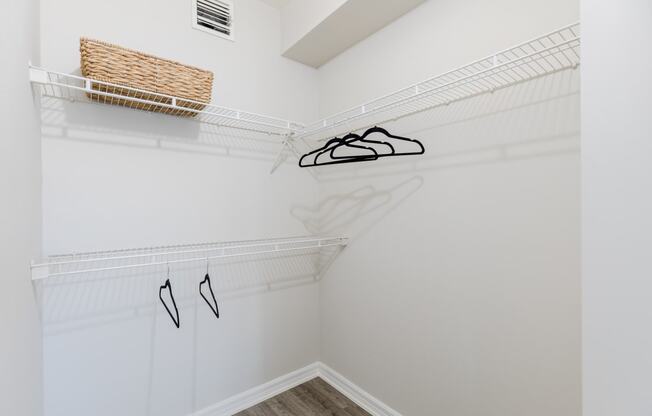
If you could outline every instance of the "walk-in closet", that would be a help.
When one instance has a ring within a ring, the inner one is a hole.
[[[0,47],[4,61],[0,74],[0,215],[0,314],[3,328],[0,346],[0,416],[644,416],[652,414],[652,349],[648,241],[652,163],[650,100],[652,6],[648,1],[564,0],[26,0],[3,2]]]

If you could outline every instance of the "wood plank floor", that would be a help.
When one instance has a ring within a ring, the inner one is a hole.
[[[316,378],[309,381],[237,414],[234,416],[372,416],[358,406],[320,378]]]

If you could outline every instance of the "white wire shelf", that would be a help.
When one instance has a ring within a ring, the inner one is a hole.
[[[311,142],[362,130],[375,125],[381,125],[414,114],[553,73],[570,68],[576,68],[580,63],[580,23],[574,23],[456,69],[399,90],[307,125],[301,123],[165,95],[30,66],[30,77],[33,87],[44,96],[77,101],[106,103],[182,116],[212,125],[278,137],[283,146],[276,157],[272,173],[282,161],[283,151],[286,145],[299,158],[300,153],[293,144],[295,139],[300,139],[312,147]]]
[[[565,69],[578,67],[580,60],[580,24],[576,23],[559,29],[456,69],[407,87],[336,114],[308,125],[296,137],[311,140],[319,140],[364,129],[480,94],[490,92]]]
[[[32,84],[43,96],[74,101],[91,102],[96,102],[108,104],[117,104],[125,107],[158,112],[175,116],[183,116],[204,123],[274,136],[287,136],[300,132],[304,126],[296,122],[244,111],[212,105],[186,99],[123,86],[74,75],[51,71],[30,65],[30,79]]]
[[[31,263],[32,281],[74,275],[81,275],[130,269],[141,269],[183,263],[206,262],[235,257],[267,255],[292,252],[312,252],[326,248],[341,248],[347,245],[349,238],[341,237],[298,237],[290,238],[224,242],[169,246],[69,254],[51,256],[42,261]]]

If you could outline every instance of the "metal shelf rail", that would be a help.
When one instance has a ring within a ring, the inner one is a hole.
[[[569,68],[576,68],[580,63],[580,23],[574,23],[440,75],[436,76],[307,125],[292,121],[188,100],[141,90],[30,66],[30,77],[32,84],[43,96],[80,101],[97,101],[107,103],[118,103],[126,107],[149,108],[173,115],[195,114],[191,118],[204,123],[278,137],[281,148],[273,164],[272,172],[280,165],[286,147],[299,158],[300,153],[295,146],[297,139],[311,148],[317,146],[316,142],[350,132],[355,132],[454,102],[493,91]]]
[[[52,71],[30,65],[30,80],[36,91],[40,92],[42,96],[84,102],[92,101],[110,104],[117,103],[128,108],[154,109],[169,115],[194,115],[190,119],[205,123],[273,136],[285,136],[302,131],[303,124],[292,121],[239,110],[202,103],[182,98],[137,89],[69,74]]]
[[[74,275],[86,275],[92,273],[130,269],[137,269],[183,263],[194,263],[235,257],[267,255],[290,252],[311,253],[329,247],[342,248],[348,244],[348,239],[344,237],[297,237],[293,238],[269,239],[183,245],[82,253],[51,256],[40,262],[31,263],[32,281]]]
[[[576,68],[580,62],[580,23],[575,23],[556,30],[440,75],[409,86],[307,125],[296,137],[308,142],[324,139],[350,132],[354,132],[402,118],[417,113],[477,95],[490,92],[532,79],[570,68]]]

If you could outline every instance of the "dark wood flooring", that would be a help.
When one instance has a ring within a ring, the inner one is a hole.
[[[253,407],[238,413],[234,416],[372,416],[358,406],[320,378],[316,378],[267,400]]]

